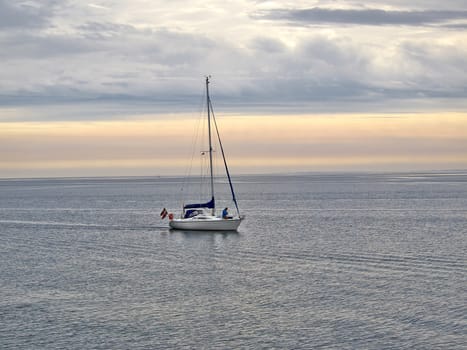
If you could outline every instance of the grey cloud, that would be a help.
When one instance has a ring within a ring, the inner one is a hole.
[[[47,26],[53,14],[54,1],[44,1],[37,5],[30,4],[26,2],[4,0],[0,0],[0,28],[6,29],[7,28],[35,28]]]
[[[9,48],[0,52],[4,70],[0,74],[3,84],[0,94],[0,103],[8,105],[39,105],[45,103],[89,102],[122,101],[132,104],[143,104],[156,101],[163,105],[167,101],[180,105],[178,99],[188,99],[192,102],[193,92],[197,92],[194,76],[202,77],[210,71],[203,71],[201,61],[206,55],[207,50],[217,44],[210,39],[192,34],[177,33],[166,29],[153,30],[137,29],[129,25],[91,22],[77,27],[75,31],[60,34],[43,32],[7,32],[0,36],[0,46]],[[217,45],[217,52],[224,54],[226,45]]]
[[[100,45],[94,45],[89,41],[84,38],[71,35],[56,34],[50,35],[44,35],[40,33],[24,32],[18,33],[13,36],[0,36],[0,46],[10,48],[0,52],[0,56],[4,59],[33,59],[37,61],[48,59],[52,57],[64,57],[89,52],[95,52],[101,50]]]
[[[255,13],[253,17],[257,19],[275,20],[286,21],[292,24],[304,25],[323,24],[328,24],[371,25],[375,26],[394,25],[402,25],[415,26],[437,24],[451,20],[467,20],[467,11],[452,11],[446,10],[440,11],[436,10],[414,11],[389,11],[378,9],[334,9],[314,7],[307,9],[282,9],[268,10]]]
[[[85,37],[91,39],[105,39],[125,35],[136,34],[141,31],[139,31],[131,25],[105,22],[87,22],[76,27],[75,29]]]
[[[201,47],[190,45],[191,35],[185,36],[175,33],[161,32],[152,34],[149,39],[129,41],[124,55],[119,44],[121,37],[106,39],[106,49],[86,56],[73,55],[49,57],[50,67],[41,74],[37,74],[27,89],[14,88],[0,98],[2,103],[11,105],[78,102],[89,103],[110,103],[134,105],[134,111],[144,109],[150,105],[153,112],[182,111],[197,105],[204,73],[213,73],[213,98],[221,110],[256,109],[264,111],[297,110],[313,106],[312,110],[345,110],[360,105],[380,103],[393,99],[404,100],[424,98],[457,98],[465,94],[465,79],[462,73],[457,72],[458,80],[452,79],[456,72],[451,73],[445,77],[435,75],[441,65],[442,74],[447,74],[449,66],[466,67],[461,50],[453,57],[450,47],[430,49],[428,45],[406,42],[399,48],[406,61],[414,65],[422,65],[426,71],[423,76],[406,78],[404,71],[389,73],[372,71],[372,54],[346,38],[339,40],[316,36],[302,42],[295,48],[288,48],[279,41],[257,38],[250,48],[251,52],[240,51],[225,45],[211,51],[202,48],[213,44],[198,37]],[[402,80],[397,87],[385,84],[392,79]],[[173,47],[161,43],[178,41]],[[452,85],[440,88],[441,82]],[[449,60],[445,56],[446,52],[450,53]],[[86,57],[93,59],[86,62]]]
[[[0,46],[9,49],[0,51],[2,62],[0,103],[9,105],[84,104],[108,104],[122,106],[124,113],[182,111],[198,105],[204,75],[213,74],[213,98],[222,110],[256,110],[267,111],[316,110],[345,111],[358,105],[383,104],[389,100],[423,99],[428,97],[445,98],[457,98],[465,95],[466,77],[462,70],[467,64],[465,50],[453,51],[452,47],[437,47],[435,43],[417,43],[407,40],[392,51],[404,64],[403,68],[388,60],[381,48],[372,49],[358,42],[353,42],[352,37],[329,37],[311,34],[301,37],[293,47],[266,35],[256,37],[245,43],[209,38],[199,33],[176,32],[166,28],[141,29],[128,24],[112,23],[108,17],[108,22],[95,21],[71,25],[62,31],[6,31],[0,35]],[[411,69],[420,66],[424,69]]]
[[[401,44],[399,49],[404,60],[417,69],[422,71],[429,72],[429,74],[417,77],[416,86],[430,87],[434,94],[438,94],[442,93],[453,96],[460,91],[465,94],[466,86],[466,81],[465,68],[467,65],[467,48],[455,45],[430,45],[430,43],[421,41],[406,41]]]
[[[264,51],[270,53],[280,53],[285,52],[286,48],[284,44],[278,40],[272,39],[270,38],[258,37],[250,44],[250,48],[254,50]]]
[[[442,26],[442,27],[455,30],[466,30],[467,28],[467,23],[459,23],[455,24],[446,24]]]

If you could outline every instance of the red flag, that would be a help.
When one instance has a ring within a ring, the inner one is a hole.
[[[162,219],[163,219],[167,216],[168,212],[167,212],[166,208],[163,208],[163,209],[160,214],[161,218]]]

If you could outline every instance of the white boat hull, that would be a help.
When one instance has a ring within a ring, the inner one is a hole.
[[[223,219],[216,217],[205,217],[201,218],[193,217],[195,218],[179,219],[174,219],[169,222],[171,229],[184,230],[212,231],[236,231],[242,220],[242,218]]]

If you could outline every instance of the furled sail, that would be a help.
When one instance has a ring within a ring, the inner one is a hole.
[[[215,208],[215,201],[213,196],[212,198],[209,202],[205,203],[193,204],[188,204],[184,206],[184,209],[188,209],[203,208],[211,208],[209,209]]]

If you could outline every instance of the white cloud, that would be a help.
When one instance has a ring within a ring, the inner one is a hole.
[[[88,6],[92,8],[100,9],[104,10],[108,10],[111,8],[107,7],[104,6],[91,3],[89,3]]]

